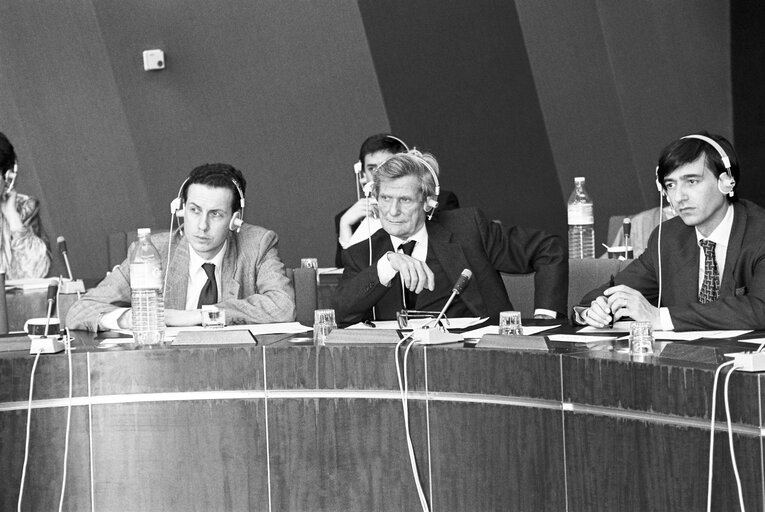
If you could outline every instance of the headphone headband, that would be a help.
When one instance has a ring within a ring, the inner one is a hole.
[[[694,139],[701,140],[708,143],[710,145],[715,149],[721,158],[723,164],[726,169],[726,172],[730,173],[731,166],[730,159],[727,154],[719,143],[709,137],[703,135],[697,134],[691,134],[680,138],[683,139]]]

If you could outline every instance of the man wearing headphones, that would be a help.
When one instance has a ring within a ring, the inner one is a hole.
[[[246,182],[240,171],[227,164],[206,164],[194,169],[181,187],[178,200],[173,202],[173,212],[185,219],[183,226],[173,233],[164,233],[152,236],[152,241],[159,251],[166,274],[165,319],[167,326],[189,326],[201,324],[201,305],[214,304],[225,311],[228,324],[263,323],[293,321],[295,317],[294,292],[278,254],[278,237],[274,232],[261,227],[242,223]],[[132,314],[128,307],[131,299],[130,276],[130,262],[136,244],[129,249],[128,258],[102,281],[97,288],[91,290],[69,309],[67,325],[74,329],[94,330],[132,327]]]
[[[540,231],[516,227],[505,228],[487,220],[480,210],[469,208],[441,212],[437,220],[428,221],[428,213],[436,207],[437,163],[431,155],[412,150],[392,157],[377,168],[373,174],[374,188],[382,228],[373,235],[370,244],[366,241],[355,244],[342,253],[345,270],[336,292],[334,303],[338,323],[347,324],[373,319],[392,320],[401,309],[438,311],[446,304],[454,284],[464,268],[473,271],[473,280],[452,303],[446,313],[449,317],[486,316],[497,319],[500,311],[512,309],[500,273],[535,273],[537,314],[552,317],[565,315],[568,290],[568,262],[566,249],[559,238]]]
[[[0,132],[0,170],[3,176],[3,184],[0,196],[0,272],[5,273],[7,279],[40,278],[47,276],[50,265],[50,259],[47,242],[41,232],[39,214],[39,202],[35,197],[17,193],[14,187],[18,171],[17,157],[13,145],[4,134]]]
[[[380,133],[368,137],[362,144],[359,154],[359,159],[354,169],[357,180],[357,194],[360,187],[367,197],[361,197],[352,205],[335,216],[335,225],[338,238],[335,266],[342,267],[342,251],[355,243],[368,239],[370,230],[373,234],[381,226],[376,218],[377,214],[377,204],[376,199],[366,192],[372,187],[372,174],[378,165],[394,155],[400,153],[405,152],[409,149],[402,139],[386,133]],[[459,200],[453,192],[446,190],[441,190],[438,197],[438,210],[443,211],[459,208]],[[369,225],[362,226],[363,220],[369,216],[373,218],[368,221]]]
[[[730,143],[723,137],[702,132],[673,141],[661,152],[656,173],[658,188],[678,214],[655,229],[643,254],[615,277],[614,286],[603,285],[587,294],[575,309],[575,317],[578,322],[601,328],[610,321],[626,317],[640,321],[651,321],[656,330],[765,329],[765,210],[754,204],[736,197],[735,186],[739,179],[739,168],[736,155]]]

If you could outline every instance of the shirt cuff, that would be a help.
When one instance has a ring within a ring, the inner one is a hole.
[[[387,287],[398,272],[394,269],[393,269],[388,257],[389,254],[393,254],[393,252],[389,251],[380,258],[377,263],[377,268],[378,278],[381,284]]]
[[[674,327],[669,311],[668,307],[660,307],[660,318],[661,330],[668,331],[673,331]]]
[[[557,312],[552,310],[542,308],[538,308],[534,310],[534,315],[544,315],[548,316],[552,318],[557,318]]]
[[[585,320],[584,319],[584,314],[588,307],[580,306],[574,306],[573,310],[574,312],[574,321],[578,324],[582,324],[582,325],[586,324]]]
[[[118,323],[119,318],[130,308],[118,308],[102,315],[99,322],[100,326],[104,329],[112,330],[116,330],[121,329]]]

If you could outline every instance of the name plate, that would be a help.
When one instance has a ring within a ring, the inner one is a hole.
[[[334,344],[338,345],[367,344],[397,344],[401,339],[396,330],[390,329],[335,329],[326,337],[326,345]]]
[[[173,346],[194,345],[218,345],[241,344],[257,344],[256,338],[247,330],[212,330],[180,331],[171,345]]]
[[[509,335],[491,334],[485,334],[476,345],[476,348],[482,348],[524,350],[541,350],[548,351],[548,346],[546,336]]]

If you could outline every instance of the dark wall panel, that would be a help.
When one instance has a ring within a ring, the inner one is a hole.
[[[580,2],[539,2],[532,0],[517,0],[519,15],[562,191],[567,195],[573,187],[573,176],[586,176],[590,192],[595,198],[597,242],[605,242],[609,215],[633,213],[658,205],[653,173],[660,150],[674,138],[702,129],[732,137],[728,3],[687,0],[676,2],[649,1],[633,2],[584,1]]]
[[[446,2],[435,0],[378,2],[371,0],[360,0],[359,4],[392,130],[410,144],[432,151],[441,164],[443,188],[456,192],[463,206],[481,206],[490,217],[507,222],[539,227],[561,234],[565,233],[565,208],[514,4],[506,1]]]
[[[49,1],[4,3],[0,8],[0,79],[6,93],[0,102],[2,127],[20,148],[25,175],[18,187],[42,196],[49,232],[67,235],[75,273],[96,277],[106,270],[105,242],[108,232],[134,229],[139,226],[169,226],[169,202],[191,168],[204,162],[226,161],[244,169],[248,182],[246,221],[272,228],[280,234],[282,255],[288,264],[297,265],[301,256],[314,256],[327,267],[334,258],[334,214],[354,199],[352,167],[361,135],[389,128],[357,7],[353,2],[249,1],[215,2],[196,0],[154,2],[81,0],[67,3]],[[152,48],[164,49],[168,58],[165,71],[143,72],[141,51]]]
[[[765,205],[765,159],[765,98],[762,93],[762,85],[765,81],[765,37],[763,37],[763,22],[765,22],[765,3],[752,0],[731,0],[731,71],[733,95],[733,118],[735,138],[735,144],[741,165],[741,193],[743,197],[751,199],[761,205]]]

